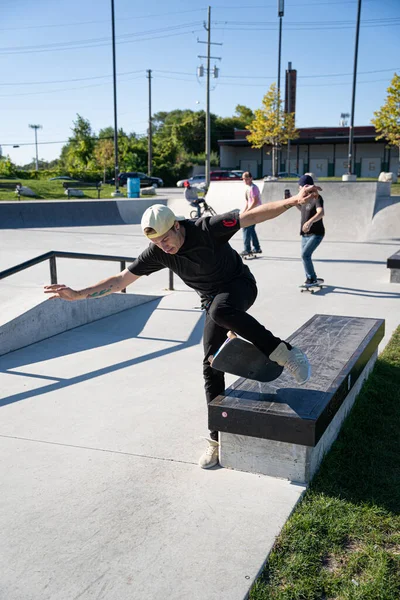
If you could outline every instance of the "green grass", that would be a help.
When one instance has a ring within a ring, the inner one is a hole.
[[[32,180],[24,180],[18,179],[17,181],[23,185],[29,187],[37,194],[36,198],[21,197],[21,200],[28,201],[38,199],[68,199],[64,192],[62,181]],[[13,190],[0,190],[0,201],[5,201],[18,200]],[[115,191],[115,187],[110,185],[103,185],[100,195],[100,198],[112,198],[111,193]],[[84,194],[84,198],[88,198],[97,199],[97,191],[88,189],[87,190],[83,189]],[[126,197],[126,187],[120,189]],[[8,179],[9,184],[13,182]],[[4,179],[1,181],[8,181]]]
[[[250,593],[250,600],[395,600],[400,598],[400,333],[400,326],[376,363],[337,439],[304,497],[284,527],[274,546],[265,569]]]

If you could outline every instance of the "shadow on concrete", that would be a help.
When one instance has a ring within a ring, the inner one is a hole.
[[[377,264],[386,265],[386,261],[360,260],[356,259],[352,260],[346,259],[329,259],[313,258],[313,262],[328,263],[343,263],[366,264]],[[291,257],[269,256],[257,256],[257,259],[248,259],[251,260],[288,261],[289,262],[301,262],[301,257]]]
[[[48,346],[49,340],[35,344],[34,358],[31,346],[28,351],[23,349],[5,356],[0,362],[1,367],[0,372],[12,375],[32,377],[38,379],[47,379],[54,382],[36,389],[19,393],[0,399],[0,407],[60,389],[65,388],[114,372],[188,348],[199,344],[202,338],[204,323],[204,314],[199,312],[199,318],[186,341],[162,339],[162,341],[176,343],[173,347],[152,352],[71,378],[62,379],[51,376],[31,374],[18,371],[14,372],[10,369],[26,364],[32,364],[36,362],[40,362],[110,344],[126,339],[138,337],[149,317],[156,307],[154,303],[149,303],[141,308],[140,315],[136,314],[131,323],[127,318],[119,321],[116,328],[110,333],[106,331],[95,335],[84,335],[80,337],[75,335],[69,344],[65,344],[58,339],[56,343],[50,347]],[[64,340],[71,332],[62,335]],[[157,338],[142,338],[146,340]],[[78,328],[71,331],[76,333]],[[152,304],[153,310],[149,310]]]
[[[348,295],[363,296],[373,298],[378,298],[391,299],[400,298],[400,292],[393,292],[377,291],[361,289],[327,285],[319,292],[316,293],[320,295],[325,295],[329,293],[344,294]]]
[[[306,294],[318,296],[323,296],[334,293],[335,294],[351,295],[358,296],[363,296],[369,298],[374,298],[393,299],[400,298],[400,292],[390,292],[369,290],[363,289],[351,288],[339,286],[331,285],[324,283],[322,289],[316,289],[313,293],[309,292],[299,285],[300,290]]]

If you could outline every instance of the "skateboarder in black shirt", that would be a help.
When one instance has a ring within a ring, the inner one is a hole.
[[[204,349],[203,369],[207,404],[225,390],[224,374],[212,368],[208,360],[224,342],[228,331],[233,331],[252,343],[268,357],[288,370],[299,384],[306,382],[310,375],[310,366],[307,358],[301,350],[276,337],[247,312],[256,299],[257,289],[254,277],[239,255],[228,242],[239,229],[277,217],[293,206],[301,205],[318,195],[318,187],[306,186],[301,189],[297,195],[289,199],[264,204],[241,215],[236,211],[220,215],[193,220],[176,217],[170,209],[163,205],[155,205],[146,210],[141,221],[143,231],[152,243],[127,269],[92,286],[78,291],[61,284],[45,286],[45,293],[53,294],[49,298],[61,298],[67,300],[77,300],[97,297],[120,291],[141,277],[168,267],[200,295],[203,308],[206,312],[203,341]],[[210,432],[207,449],[199,460],[200,467],[209,468],[218,463],[218,432]]]
[[[300,233],[302,241],[302,248],[301,255],[306,276],[305,285],[313,286],[319,283],[321,284],[325,281],[317,277],[312,260],[312,255],[324,238],[325,230],[323,222],[324,210],[323,198],[319,194],[318,197],[311,199],[297,208],[301,211],[301,224]],[[300,189],[306,185],[314,185],[313,178],[309,175],[303,175],[299,180],[299,185]]]

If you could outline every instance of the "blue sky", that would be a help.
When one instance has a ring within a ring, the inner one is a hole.
[[[28,124],[40,124],[44,127],[39,132],[39,157],[49,160],[58,157],[63,143],[71,133],[70,129],[77,113],[90,120],[95,132],[113,124],[113,108],[110,0],[7,0],[3,0],[0,43],[0,95],[1,99],[0,146],[18,164],[25,164],[34,156],[34,145],[34,135]],[[118,126],[129,132],[146,133],[148,106],[147,69],[152,69],[152,108],[154,112],[179,108],[197,110],[205,108],[205,78],[197,79],[196,70],[201,61],[197,55],[206,53],[206,45],[197,42],[208,38],[202,23],[207,19],[207,4],[197,0],[182,0],[135,2],[127,0],[115,0],[118,86]],[[298,75],[296,123],[298,127],[338,125],[341,112],[350,112],[357,0],[286,0],[283,20],[281,81],[283,87],[285,67],[290,60]],[[211,5],[212,41],[224,44],[212,47],[212,55],[222,58],[215,62],[220,70],[220,78],[212,80],[211,111],[221,116],[232,116],[238,103],[257,109],[270,84],[277,80],[278,44],[277,0],[250,0],[249,4],[234,0],[220,1]],[[400,0],[363,0],[362,5],[355,118],[355,125],[369,124],[373,114],[384,102],[386,90],[395,71],[400,72]],[[6,144],[21,144],[18,149]]]

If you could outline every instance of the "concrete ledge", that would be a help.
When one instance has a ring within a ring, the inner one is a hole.
[[[303,386],[297,385],[289,374],[284,371],[275,381],[263,383],[241,378],[208,405],[209,417],[209,429],[219,431],[220,437],[221,466],[286,478],[301,482],[308,482],[316,471],[324,454],[338,434],[342,422],[351,407],[363,381],[367,376],[375,361],[378,346],[384,335],[384,321],[380,319],[323,315],[316,315],[289,337],[290,343],[303,349],[308,355],[312,368],[312,378]]]
[[[377,358],[377,351],[375,351],[340,408],[320,439],[316,446],[308,446],[221,432],[220,437],[220,463],[222,467],[248,472],[288,479],[294,482],[305,484],[310,482],[317,471],[322,460],[336,438],[345,419],[349,413],[362,386],[372,369]]]
[[[167,199],[157,198],[147,199],[83,200],[56,200],[16,202],[0,202],[0,229],[29,228],[65,227],[138,224],[144,211],[150,206],[156,203],[167,205]]]
[[[120,293],[110,295],[103,298],[71,302],[60,300],[47,300],[0,327],[0,356],[66,331],[123,311],[159,298],[159,296]]]
[[[395,283],[400,283],[400,250],[387,259],[387,266],[390,270],[390,282]]]

